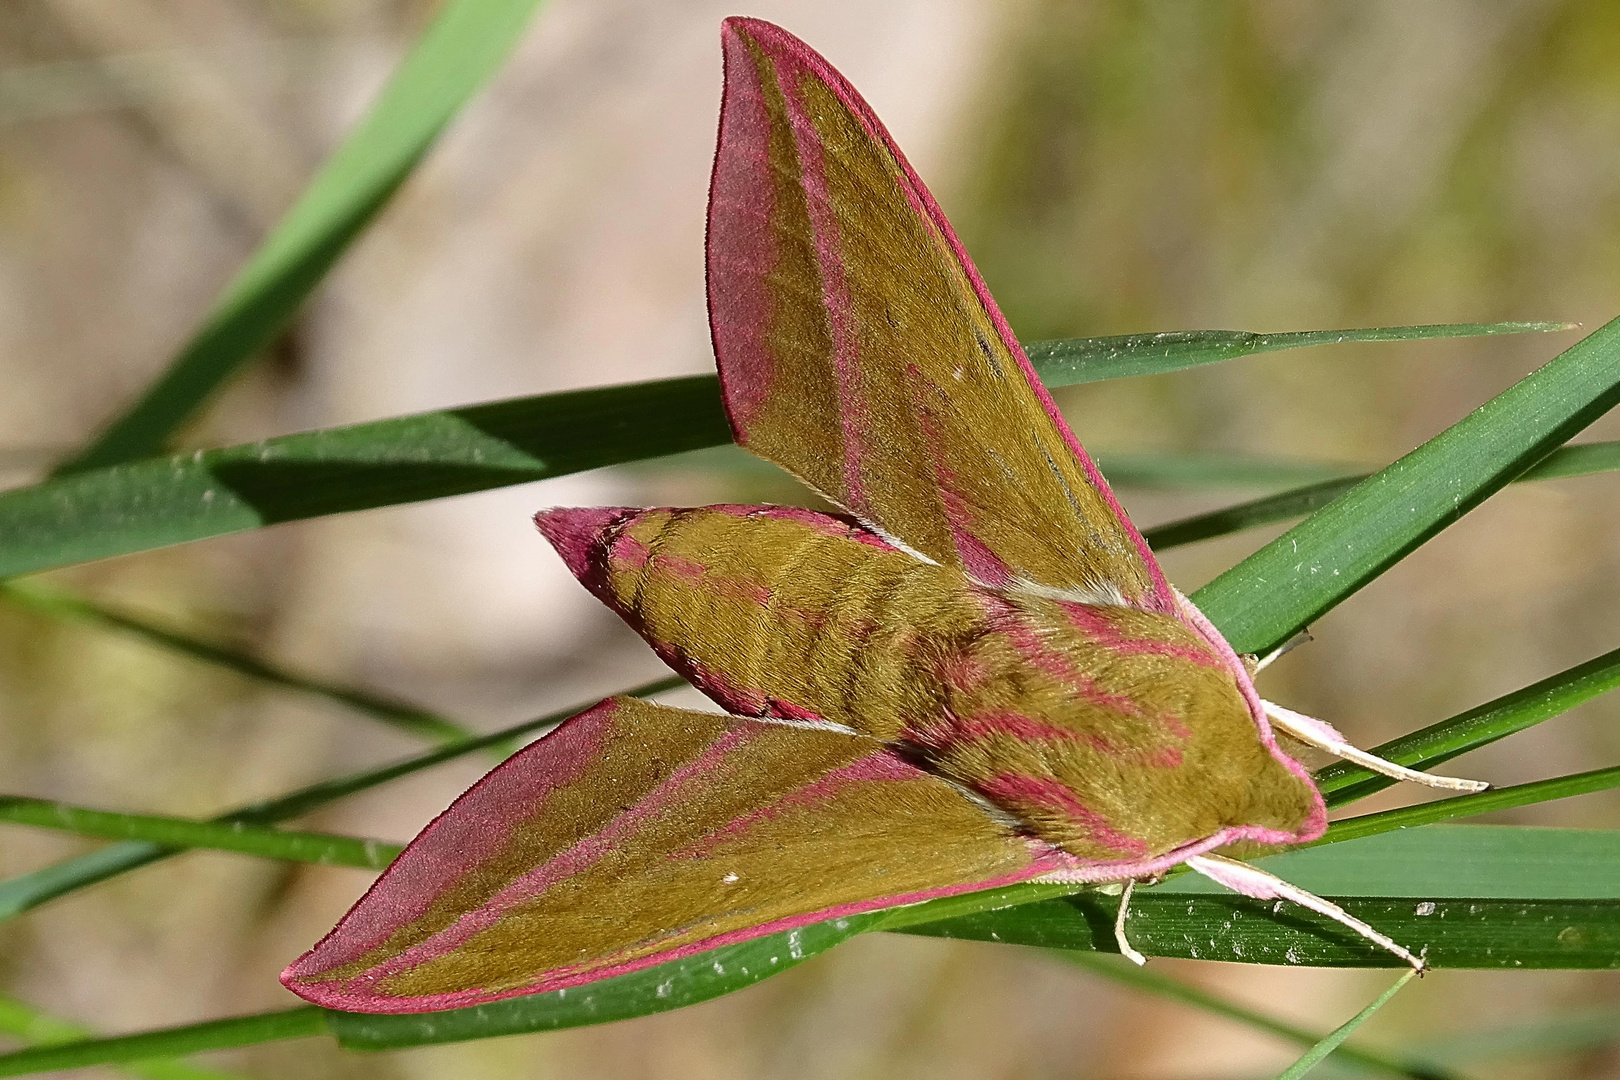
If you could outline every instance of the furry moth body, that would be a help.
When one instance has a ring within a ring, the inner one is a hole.
[[[537,515],[537,524],[581,581],[644,636],[664,660],[727,710],[720,716],[614,697],[579,715],[493,771],[429,826],[328,936],[282,975],[293,992],[328,1007],[388,1013],[440,1009],[577,985],[821,919],[1024,881],[1136,882],[1182,863],[1246,895],[1289,899],[1329,915],[1421,968],[1418,957],[1325,901],[1214,851],[1239,840],[1276,846],[1313,840],[1325,829],[1325,806],[1307,771],[1277,746],[1272,724],[1313,745],[1382,767],[1325,724],[1260,701],[1245,665],[1215,629],[1174,589],[1045,392],[944,217],[866,103],[824,59],[777,26],[733,18],[724,24],[725,90],[710,200],[707,255],[711,328],[727,411],[738,443],[789,470],[849,512],[844,517],[779,507],[557,509]]]

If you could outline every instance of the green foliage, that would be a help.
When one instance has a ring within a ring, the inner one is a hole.
[[[1278,1080],[1296,1080],[1306,1074],[1335,1050],[1363,1023],[1380,1009],[1416,975],[1416,971],[1409,971],[1397,980],[1394,984],[1354,1017],[1325,1038],[1278,1076]]]
[[[89,446],[59,467],[60,474],[78,472],[155,454],[209,396],[278,333],[327,272],[406,179],[446,125],[493,72],[524,30],[539,0],[454,0],[436,17],[370,109],[227,288],[212,313],[169,367],[133,406]]]
[[[153,459],[204,401],[279,332],[516,40],[538,0],[452,0],[367,115],[236,278],[197,334],[148,392],[97,440],[42,483],[0,494],[0,575],[11,576],[291,521],[452,495],[723,445],[730,439],[712,376],[523,398],[270,439],[259,443]],[[1114,480],[1157,485],[1302,483],[1306,486],[1153,529],[1148,539],[1161,548],[1307,514],[1312,516],[1199,591],[1196,600],[1238,648],[1262,653],[1342,601],[1509,482],[1620,469],[1620,443],[1561,446],[1620,399],[1620,321],[1604,327],[1401,460],[1365,478],[1315,463],[1160,456],[1104,459]],[[1150,972],[1113,966],[1115,898],[1068,886],[1030,885],[816,924],[577,988],[429,1015],[369,1016],[304,1007],[100,1040],[16,1003],[0,1002],[0,1028],[36,1046],[0,1056],[0,1076],[115,1062],[142,1076],[200,1080],[217,1074],[159,1058],[324,1033],[353,1048],[381,1049],[561,1028],[662,1012],[750,985],[861,933],[878,930],[1048,947],[1095,973],[1312,1047],[1284,1076],[1297,1077],[1328,1056],[1403,1076],[1446,1075],[1416,1058],[1349,1048],[1343,1041],[1411,976],[1326,1039]],[[1620,847],[1613,832],[1433,824],[1620,785],[1619,766],[1340,820],[1318,844],[1261,862],[1404,941],[1423,944],[1434,967],[1595,969],[1620,965]],[[194,846],[261,857],[379,868],[398,848],[385,842],[273,828],[330,802],[479,750],[501,750],[562,720],[574,709],[474,738],[450,718],[386,696],[321,681],[132,614],[32,582],[0,582],[0,597],[43,614],[139,636],[155,646],[285,689],[314,693],[443,745],[412,757],[198,821],[0,797],[0,820],[121,841],[0,884],[0,919]],[[1385,967],[1392,958],[1310,914],[1228,895],[1190,874],[1138,891],[1128,920],[1132,942],[1151,955],[1281,964]],[[1028,351],[1051,386],[1163,373],[1267,351],[1348,341],[1390,341],[1565,329],[1564,324],[1497,323],[1268,334],[1217,331],[1037,342]],[[1558,715],[1620,684],[1620,649],[1377,748],[1397,762],[1427,768]],[[1343,806],[1390,783],[1352,766],[1332,765],[1318,775],[1332,806]],[[630,692],[652,694],[679,683],[666,680]]]

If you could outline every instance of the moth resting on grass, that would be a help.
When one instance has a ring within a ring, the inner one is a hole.
[[[1025,881],[1126,882],[1117,929],[1121,951],[1140,960],[1123,933],[1130,886],[1182,863],[1248,896],[1288,898],[1334,918],[1421,968],[1421,959],[1330,904],[1215,850],[1241,840],[1274,846],[1314,840],[1325,830],[1325,805],[1308,772],[1276,745],[1274,729],[1392,775],[1465,790],[1484,786],[1410,772],[1353,749],[1329,726],[1261,701],[1243,660],[1166,577],[1046,393],[940,210],[865,102],[823,58],[783,30],[758,20],[729,19],[723,26],[725,86],[709,207],[707,257],[710,322],[726,407],[738,443],[795,474],[849,515],[767,506],[546,510],[536,523],[580,580],[642,634],[667,663],[727,710],[719,716],[618,697],[602,701],[496,768],[425,830],[333,931],[282,975],[292,991],[323,1006],[378,1013],[434,1010],[565,988],[823,919]]]

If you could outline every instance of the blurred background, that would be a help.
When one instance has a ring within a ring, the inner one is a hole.
[[[944,205],[1022,338],[1215,328],[1270,331],[1427,322],[1554,318],[1597,326],[1620,312],[1620,12],[1609,0],[1473,0],[1183,3],[1178,0],[760,0],[747,12],[779,21],[826,54],[868,97]],[[718,21],[733,8],[704,0],[549,0],[517,51],[283,337],[185,436],[198,447],[501,397],[709,370],[700,242],[719,91]],[[0,454],[5,484],[26,483],[115,414],[166,362],[435,11],[421,0],[9,0],[0,7]],[[595,473],[434,503],[315,521],[72,569],[55,580],[320,675],[373,686],[490,728],[626,687],[659,673],[653,654],[573,582],[528,522],[542,505],[796,497],[783,482],[675,465]],[[873,935],[743,993],[683,1011],[607,1027],[362,1057],[317,1040],[255,1048],[218,1059],[255,1077],[1241,1079],[1275,1074],[1298,1050],[1015,949]],[[1332,721],[1365,746],[1432,722],[1613,648],[1620,587],[1620,479],[1613,475],[1528,484],[1502,493],[1327,618],[1264,678],[1267,695]],[[0,783],[4,790],[111,808],[199,816],[405,753],[419,744],[329,705],[269,689],[111,634],[0,606]],[[191,853],[0,924],[0,983],[8,994],[110,1033],[285,1006],[275,973],[328,928],[368,883],[360,872]],[[1571,335],[1316,349],[1063,392],[1059,400],[1093,452],[1218,451],[1376,466],[1413,447],[1575,340]],[[1440,972],[1407,991],[1367,1031],[1403,1045],[1620,1000],[1614,974]],[[1154,962],[1156,967],[1310,1027],[1331,1029],[1387,983],[1389,974]],[[1611,697],[1464,760],[1463,772],[1506,784],[1608,764],[1620,754],[1620,701]],[[308,827],[405,840],[481,773],[471,758],[332,806]],[[1168,552],[1168,575],[1189,592],[1276,533],[1271,529]],[[1620,1077],[1614,1050],[1469,1066],[1480,1077]],[[1151,525],[1259,492],[1120,490],[1138,524]],[[44,831],[0,829],[0,864],[9,876],[91,847]],[[1620,827],[1620,799],[1594,795],[1516,813],[1518,823]],[[1584,437],[1620,438],[1612,417]]]

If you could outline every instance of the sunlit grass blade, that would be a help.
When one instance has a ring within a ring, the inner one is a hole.
[[[103,839],[144,841],[170,848],[203,848],[282,860],[382,870],[399,854],[403,845],[378,840],[332,834],[278,830],[240,820],[207,822],[168,816],[112,812],[22,796],[0,795],[0,822],[32,826]]]
[[[1333,896],[1334,903],[1410,948],[1426,948],[1430,968],[1521,970],[1610,970],[1620,954],[1620,899],[1542,900],[1491,898],[1422,900],[1417,898]],[[1231,895],[1190,895],[1139,889],[1131,904],[1131,943],[1148,956],[1293,966],[1395,968],[1403,961],[1336,925],[1299,910]],[[1008,911],[973,914],[906,926],[901,932],[959,939],[1110,953],[1118,951],[1111,931],[1119,898],[1083,891],[1071,897],[1027,904]]]
[[[1443,721],[1372,748],[1373,754],[1409,767],[1428,768],[1542,722],[1620,686],[1620,648]],[[1330,808],[1346,805],[1397,782],[1348,763],[1336,763],[1316,772],[1316,781]]]
[[[1353,342],[1388,342],[1574,330],[1578,324],[1558,322],[1502,322],[1466,324],[1439,324],[1266,334],[1224,330],[1157,333],[1039,342],[1027,345],[1027,352],[1049,385],[1074,384],[1175,371],[1262,352]]]
[[[61,589],[43,587],[36,583],[0,582],[0,598],[32,611],[55,618],[71,620],[132,635],[158,647],[271,684],[325,698],[410,733],[449,743],[473,737],[474,733],[447,717],[370,691],[316,679],[267,662],[242,652],[159,624],[156,619],[110,608]]]
[[[249,804],[215,818],[215,823],[243,822],[262,825],[294,818],[334,801],[476,751],[504,745],[523,736],[549,729],[592,703],[584,704],[502,729],[488,735],[435,749],[388,765],[317,783],[277,798]],[[127,841],[0,882],[0,920],[12,917],[55,898],[166,857],[183,849],[142,841]],[[679,677],[666,677],[624,692],[632,696],[648,696],[686,685]]]
[[[36,1046],[46,1046],[94,1038],[88,1029],[56,1018],[14,999],[0,996],[0,1033]],[[121,1071],[144,1080],[242,1080],[238,1075],[172,1060],[160,1059],[124,1063]]]
[[[1363,474],[1324,479],[1292,490],[1159,525],[1144,531],[1144,536],[1155,550],[1162,550],[1302,516],[1326,506],[1373,474]],[[1620,441],[1562,446],[1516,478],[1513,482],[1581,476],[1620,469]]]
[[[1414,970],[1406,973],[1363,1010],[1309,1050],[1291,1066],[1278,1076],[1277,1080],[1299,1080],[1339,1047],[1359,1027],[1393,998],[1418,973]]]
[[[530,397],[276,438],[262,442],[99,468],[0,493],[0,578],[312,517],[462,494],[730,443],[715,376],[710,375]],[[1147,359],[1169,372],[1187,366],[1180,357]],[[1074,375],[1057,369],[1042,374],[1050,386],[1062,385]]]
[[[1620,319],[1609,323],[1435,437],[1348,492],[1198,591],[1194,599],[1239,652],[1265,653],[1366,584],[1419,545],[1459,518],[1620,401]]]
[[[212,1021],[176,1028],[31,1048],[0,1055],[0,1077],[100,1065],[150,1061],[155,1058],[180,1056],[207,1050],[228,1048],[329,1033],[325,1013],[312,1005],[287,1010]]]
[[[1123,985],[1221,1017],[1301,1046],[1313,1047],[1321,1043],[1327,1036],[1275,1018],[1151,969],[1093,953],[1055,950],[1052,955],[1064,962]],[[1444,1080],[1455,1075],[1445,1069],[1427,1062],[1347,1045],[1341,1043],[1332,1050],[1339,1060],[1378,1072],[1422,1080]]]
[[[1344,465],[1328,462],[1195,451],[1180,453],[1101,453],[1093,455],[1109,483],[1117,487],[1134,487],[1167,490],[1195,490],[1217,488],[1260,488],[1313,483],[1341,477],[1355,470]]]
[[[1445,798],[1422,804],[1339,820],[1330,824],[1327,834],[1317,844],[1330,843],[1381,832],[1467,817],[1607,790],[1620,786],[1620,766],[1616,766],[1470,794]]]
[[[497,68],[529,22],[538,0],[451,0],[422,35],[368,111],[226,289],[199,330],[160,377],[129,410],[110,424],[91,444],[60,467],[61,473],[78,472],[158,453],[168,439],[220,385],[275,336],[346,249],[391,197],[457,112]]]
[[[1551,828],[1470,823],[1436,823],[1413,828],[1398,828],[1252,858],[1253,864],[1318,895],[1437,899],[1620,900],[1620,830]],[[1171,876],[1152,890],[1156,893],[1230,895],[1223,887],[1197,874],[1185,873]]]

